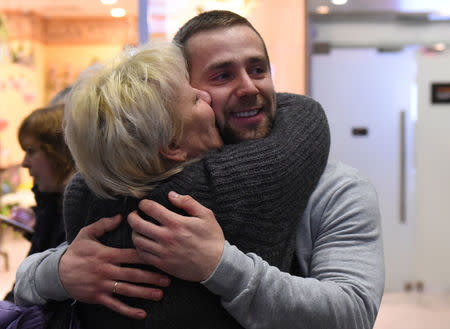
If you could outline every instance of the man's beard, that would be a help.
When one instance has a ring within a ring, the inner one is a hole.
[[[224,144],[233,144],[241,142],[246,140],[250,140],[262,138],[268,135],[268,134],[272,128],[275,117],[274,113],[270,112],[271,113],[265,113],[265,119],[257,127],[249,129],[243,130],[237,130],[227,123],[226,123],[221,131],[220,131]]]

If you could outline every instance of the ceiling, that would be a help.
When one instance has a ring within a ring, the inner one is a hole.
[[[346,5],[333,5],[330,0],[307,0],[309,13],[314,13],[317,6],[326,5],[330,7],[330,14],[341,13],[347,14],[354,13],[352,14],[363,13],[384,13],[394,12],[397,13],[427,13],[444,11],[448,13],[450,10],[450,0],[347,0]]]
[[[113,7],[120,7],[125,9],[129,15],[137,16],[138,12],[138,0],[117,0],[116,5],[104,5],[98,0],[0,0],[0,10],[16,10],[26,12],[32,11],[47,17],[88,16],[110,16],[109,10]],[[308,9],[310,13],[314,13],[316,8],[321,5],[328,5],[330,8],[330,14],[351,14],[355,15],[360,13],[407,12],[414,12],[418,13],[431,12],[442,10],[450,11],[450,0],[348,0],[347,4],[339,6],[331,4],[331,0],[306,0],[308,5]],[[159,3],[164,2],[164,0],[152,0],[153,3]],[[228,0],[215,0],[218,2],[223,2]],[[281,6],[283,0],[279,0]]]

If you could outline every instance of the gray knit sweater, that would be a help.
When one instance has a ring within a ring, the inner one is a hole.
[[[295,229],[309,197],[325,167],[329,148],[329,132],[325,116],[319,104],[307,97],[289,94],[277,94],[278,111],[273,129],[267,138],[226,146],[222,149],[207,153],[201,161],[189,166],[181,173],[161,183],[148,197],[172,209],[167,199],[167,193],[171,190],[190,195],[209,208],[213,210],[224,232],[226,239],[245,252],[254,252],[281,270],[296,273],[294,263]],[[238,324],[221,307],[219,299],[199,284],[174,279],[161,302],[144,301],[127,298],[127,303],[148,309],[150,315],[145,321],[134,321],[116,314],[100,306],[79,305],[79,313],[86,328],[113,327],[161,328],[239,328]],[[82,227],[100,218],[121,213],[125,216],[137,207],[138,200],[131,198],[120,198],[114,201],[102,200],[91,193],[80,175],[75,175],[66,190],[64,213],[68,241],[71,242]],[[103,242],[114,247],[132,247],[130,228],[125,221],[119,229],[106,236]]]

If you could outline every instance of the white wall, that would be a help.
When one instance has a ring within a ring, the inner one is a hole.
[[[306,44],[306,15],[305,0],[265,0],[257,2],[255,9],[250,12],[248,16],[249,20],[259,32],[265,41],[272,67],[273,80],[277,91],[290,92],[301,94],[305,93],[307,89]]]
[[[409,214],[414,218],[415,228],[410,234],[414,234],[415,245],[409,252],[414,255],[413,267],[408,280],[422,281],[427,292],[450,292],[450,219],[450,105],[431,105],[431,82],[450,82],[450,53],[424,55],[419,53],[417,57],[418,70],[417,75],[418,98],[417,103],[418,112],[415,133],[414,155],[416,172],[414,181],[410,182],[415,188],[415,197],[412,209],[415,214]],[[440,41],[450,46],[450,22],[427,24],[422,23],[376,22],[359,22],[312,23],[315,33],[314,42],[327,42],[337,47],[368,47],[402,46],[414,44],[429,45]],[[401,74],[396,69],[390,74]]]
[[[322,104],[329,120],[331,133],[331,143],[330,158],[335,158],[356,168],[371,181],[377,191],[382,221],[386,274],[385,291],[401,291],[406,283],[415,281],[415,259],[413,250],[415,246],[415,233],[414,216],[410,209],[411,202],[405,204],[408,208],[404,217],[401,214],[400,207],[404,198],[410,199],[414,194],[413,182],[414,178],[413,161],[406,161],[401,170],[400,116],[402,112],[407,114],[405,126],[409,133],[411,112],[413,105],[410,98],[411,88],[415,84],[416,70],[415,52],[411,50],[392,53],[380,53],[373,49],[353,49],[334,49],[328,54],[313,55],[311,62],[311,85],[312,97]],[[353,127],[365,127],[369,130],[367,136],[354,136],[351,132]],[[412,137],[406,136],[403,146],[407,156],[413,153],[410,143]],[[401,171],[407,176],[404,184],[401,180]],[[406,195],[400,195],[403,187]]]
[[[426,288],[432,291],[445,291],[450,292],[450,259],[449,255],[450,249],[450,104],[444,105],[431,105],[431,82],[450,82],[450,53],[438,55],[426,55],[420,54],[417,59],[418,65],[418,118],[416,130],[416,153],[415,151],[417,174],[416,192],[417,230],[417,267],[416,271],[418,279],[424,280]]]

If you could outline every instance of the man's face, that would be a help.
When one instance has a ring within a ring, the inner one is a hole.
[[[187,40],[185,47],[187,55],[190,59],[190,68],[191,86],[206,91],[211,95],[212,101],[211,105],[215,113],[218,126],[223,138],[226,143],[233,143],[245,140],[259,138],[266,136],[270,130],[275,114],[276,105],[274,88],[267,57],[261,40],[252,29],[244,25],[238,25],[228,28],[221,28],[197,33]]]

